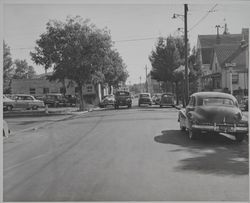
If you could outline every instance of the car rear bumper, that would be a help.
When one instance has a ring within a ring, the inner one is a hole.
[[[231,126],[219,126],[213,125],[215,126],[204,125],[200,125],[194,124],[193,123],[192,128],[196,130],[206,131],[222,133],[248,133],[248,127]]]

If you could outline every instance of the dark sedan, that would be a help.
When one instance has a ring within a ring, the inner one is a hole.
[[[224,135],[228,134],[235,136],[236,141],[241,142],[248,133],[248,121],[246,117],[244,117],[240,109],[236,98],[232,95],[224,93],[214,92],[200,92],[191,94],[189,102],[185,109],[182,109],[179,111],[178,120],[180,123],[180,128],[183,130],[187,130],[189,135],[189,139],[194,139],[202,133],[205,132],[211,132]]]
[[[150,93],[140,93],[139,96],[138,104],[139,108],[142,104],[151,105],[152,105],[152,99]]]

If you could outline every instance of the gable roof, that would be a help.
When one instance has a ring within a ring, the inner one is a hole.
[[[201,51],[202,59],[202,63],[205,64],[210,64],[212,57],[213,52],[213,48],[202,48]]]
[[[199,38],[201,48],[211,48],[217,44],[217,35],[198,35],[198,40]],[[242,41],[242,34],[228,34],[224,35],[219,35],[220,38],[219,43],[220,44],[238,44],[239,46],[241,39]],[[245,40],[247,40],[246,38]]]
[[[214,47],[214,51],[216,54],[219,64],[222,65],[227,58],[228,58],[239,49],[239,45],[237,44],[226,44],[222,45],[217,45]]]

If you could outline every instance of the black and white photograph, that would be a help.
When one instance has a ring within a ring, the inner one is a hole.
[[[189,0],[185,1],[161,0],[74,0],[70,1],[62,0],[1,0],[0,5],[2,38],[1,42],[2,68],[1,73],[2,111],[2,190],[1,201],[6,202],[117,202],[121,201],[148,202],[162,201],[166,202],[183,201],[249,202],[249,115],[248,110],[250,0],[229,0],[207,1]]]

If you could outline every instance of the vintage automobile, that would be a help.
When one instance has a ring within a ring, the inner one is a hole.
[[[142,104],[151,105],[152,105],[152,99],[150,93],[140,93],[139,96],[138,104],[139,108]]]
[[[45,105],[47,105],[55,107],[62,106],[66,106],[67,100],[64,96],[63,94],[59,93],[49,93],[44,96],[44,101]]]
[[[105,96],[104,96],[99,105],[101,108],[104,108],[110,105],[110,106],[114,106],[115,100],[115,99],[114,95],[107,95]]]
[[[126,107],[131,108],[132,104],[132,100],[130,92],[121,90],[122,91],[117,91],[115,94],[115,101],[114,105],[115,109],[119,108],[119,106],[128,106]]]
[[[13,108],[15,104],[15,101],[14,100],[9,98],[5,95],[3,95],[3,110],[11,111]]]
[[[199,92],[191,95],[189,102],[185,109],[181,109],[178,115],[178,119],[180,126],[181,130],[187,130],[190,139],[194,139],[198,137],[202,133],[207,133],[211,132],[214,134],[220,134],[224,135],[229,134],[235,136],[236,141],[241,142],[248,133],[248,122],[247,118],[243,116],[236,99],[233,95],[217,92]]]
[[[40,100],[35,99],[35,97],[31,95],[25,94],[16,94],[14,95],[13,96],[15,102],[14,105],[13,109],[14,108],[18,108],[31,109],[36,110],[36,109],[45,107],[44,102]]]
[[[173,107],[174,105],[174,97],[172,93],[166,93],[162,94],[160,101],[160,107],[166,106],[169,107]]]

